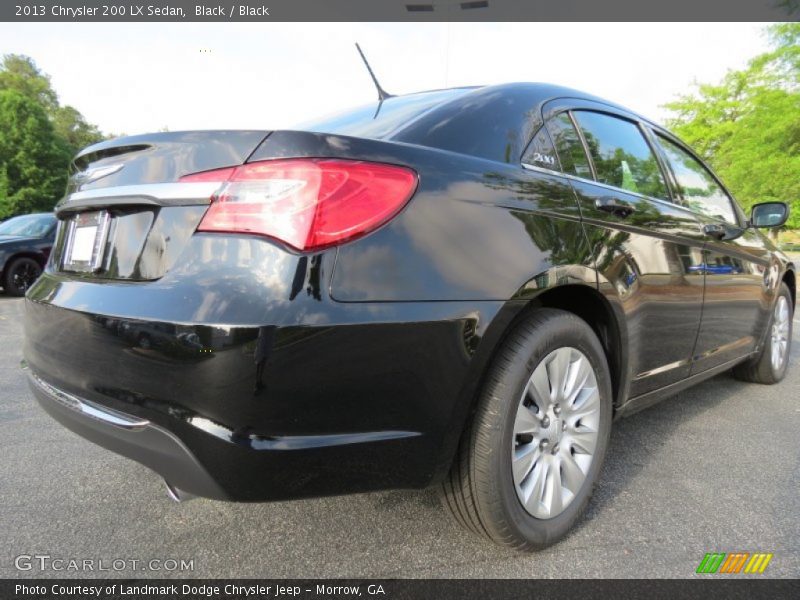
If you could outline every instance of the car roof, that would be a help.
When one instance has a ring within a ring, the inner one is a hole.
[[[549,101],[562,98],[589,101],[603,105],[636,119],[655,124],[631,110],[611,101],[572,88],[544,83],[517,82],[468,88],[461,88],[464,92],[447,98],[381,138],[453,151],[501,162],[518,162],[527,144],[542,124],[542,107]]]
[[[555,98],[572,98],[589,100],[609,105],[623,111],[635,114],[635,112],[617,103],[581,90],[560,85],[543,82],[510,82],[497,84],[466,86],[458,86],[450,88],[427,90],[404,95],[394,96],[399,98],[411,95],[451,90],[464,90],[468,92],[489,91],[503,94],[521,92],[529,95],[531,99],[542,103]],[[647,118],[636,115],[643,119]]]

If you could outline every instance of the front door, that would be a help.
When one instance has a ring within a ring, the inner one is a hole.
[[[767,325],[771,298],[769,291],[770,270],[770,254],[762,234],[755,230],[742,227],[741,216],[734,206],[732,199],[709,170],[682,145],[664,135],[656,134],[655,138],[671,171],[682,202],[696,213],[708,233],[704,252],[705,296],[701,327],[694,352],[693,373],[698,373],[741,357],[754,350]]]

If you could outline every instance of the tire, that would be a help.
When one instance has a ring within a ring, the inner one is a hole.
[[[607,360],[599,340],[586,322],[571,313],[554,309],[540,309],[530,314],[510,333],[491,364],[477,402],[476,412],[463,436],[452,468],[442,484],[442,502],[462,526],[501,545],[527,551],[543,548],[561,540],[584,511],[601,469],[610,434],[612,414],[612,390]],[[568,373],[585,382],[585,388],[576,381],[571,390],[579,390],[571,405],[569,398],[545,399],[543,381],[560,380],[558,372]],[[555,494],[547,493],[556,487],[555,477],[562,486],[560,513]],[[584,478],[580,484],[573,467],[579,463]],[[589,459],[585,452],[593,435],[594,443]],[[550,466],[558,466],[558,472],[545,470]],[[528,422],[531,414],[539,423]],[[551,501],[549,513],[546,506],[547,498]],[[589,371],[595,377],[593,388]],[[541,490],[536,486],[546,481]],[[519,433],[530,429],[533,433]]]
[[[11,260],[6,269],[3,284],[6,294],[13,296],[23,296],[27,290],[36,280],[42,274],[42,269],[39,263],[34,259],[27,257],[22,257]]]
[[[791,346],[793,315],[793,307],[791,293],[786,283],[782,282],[778,290],[778,296],[773,307],[765,343],[759,355],[753,359],[734,367],[733,373],[736,378],[743,381],[765,384],[774,384],[779,382],[784,378],[787,371]]]

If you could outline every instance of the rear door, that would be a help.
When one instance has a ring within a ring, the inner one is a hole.
[[[770,297],[768,289],[770,254],[762,235],[755,230],[744,226],[743,219],[733,200],[715,176],[684,146],[677,140],[659,131],[654,138],[668,166],[675,189],[681,201],[696,214],[708,232],[704,253],[705,297],[701,328],[698,336],[692,372],[700,372],[743,356],[754,349],[766,327],[769,316]]]
[[[577,106],[546,107],[547,124],[565,171],[570,173],[600,277],[600,290],[623,312],[628,341],[631,384],[628,396],[634,397],[688,377],[692,351],[700,323],[703,293],[702,249],[704,240],[699,219],[691,212],[673,202],[658,159],[639,124],[624,114],[592,103],[582,102]]]

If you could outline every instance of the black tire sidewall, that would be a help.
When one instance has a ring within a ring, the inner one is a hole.
[[[503,515],[496,515],[506,521],[516,537],[535,547],[545,546],[563,537],[582,513],[598,478],[608,444],[612,415],[612,388],[606,359],[601,344],[589,326],[579,318],[564,311],[548,310],[548,322],[536,328],[529,334],[512,340],[517,349],[517,357],[498,379],[503,382],[502,389],[491,390],[498,396],[502,395],[503,410],[498,415],[497,431],[490,469],[497,477],[496,493],[499,497],[494,505],[502,510]],[[601,401],[601,410],[598,441],[594,459],[581,490],[565,510],[553,519],[538,519],[529,514],[518,499],[514,485],[511,464],[512,435],[518,404],[532,371],[548,354],[560,347],[573,347],[579,350],[588,358],[597,378]]]
[[[13,282],[15,273],[19,268],[25,264],[29,263],[35,266],[38,271],[40,276],[42,271],[41,267],[37,261],[28,257],[22,257],[13,260],[9,265],[6,271],[5,279],[3,282],[5,292],[9,295],[22,297],[30,287],[23,289],[18,288]]]

